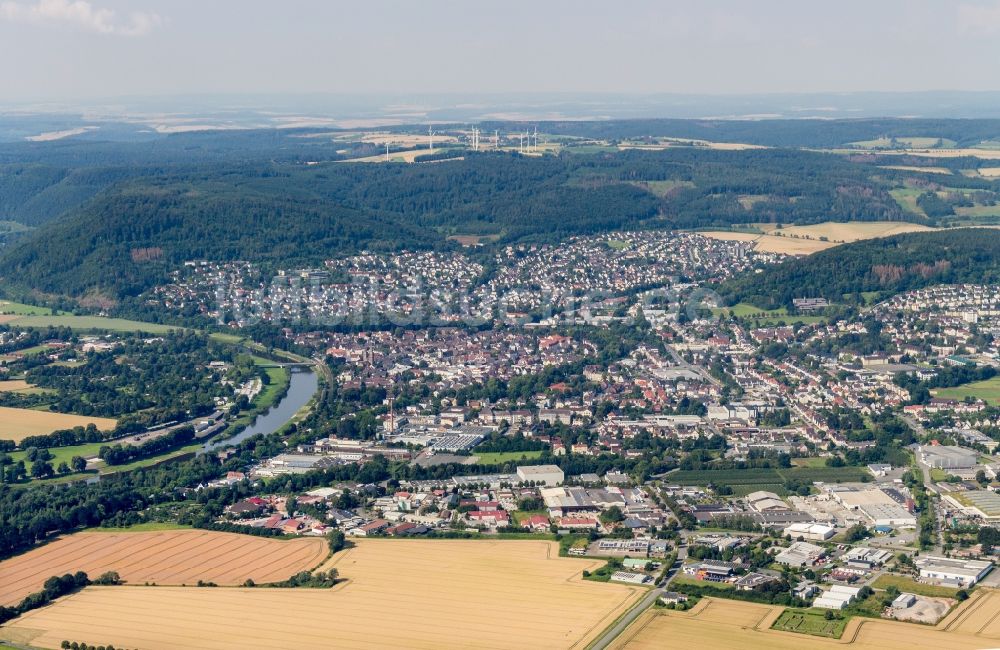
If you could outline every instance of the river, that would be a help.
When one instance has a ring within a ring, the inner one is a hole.
[[[257,434],[270,434],[282,427],[289,420],[305,405],[316,392],[318,388],[318,377],[314,371],[297,367],[292,367],[290,377],[290,384],[286,395],[266,413],[258,415],[252,423],[237,435],[227,438],[207,442],[202,448],[201,453],[210,452],[236,444]]]

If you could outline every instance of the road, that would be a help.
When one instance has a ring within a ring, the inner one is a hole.
[[[699,365],[695,365],[688,362],[672,347],[668,345],[667,350],[678,365],[702,376],[705,380],[719,388],[723,386],[722,382],[710,374],[706,369]]]
[[[934,508],[935,520],[935,546],[931,551],[939,555],[943,553],[943,531],[945,522],[943,520],[941,509],[934,504],[930,502],[931,498],[938,495],[939,493],[931,477],[931,468],[919,460],[919,455],[917,455],[916,463],[920,467],[922,474],[924,486],[928,494],[928,503]],[[911,416],[902,414],[901,418],[922,440],[927,434],[925,428],[915,419]]]
[[[687,556],[687,548],[683,546],[678,548],[678,557],[674,564],[669,570],[663,586],[650,589],[648,593],[620,619],[600,637],[589,646],[587,650],[602,650],[607,647],[620,635],[644,612],[655,603],[660,596],[666,591],[670,583],[680,570],[684,560]]]

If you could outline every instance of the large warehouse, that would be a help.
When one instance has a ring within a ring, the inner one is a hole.
[[[974,585],[989,573],[993,565],[991,561],[970,560],[937,556],[920,556],[915,559],[915,564],[919,569],[921,578],[938,581],[944,584],[968,588]]]
[[[516,470],[517,475],[520,481],[525,483],[532,482],[536,485],[556,486],[561,485],[564,481],[564,473],[557,465],[530,465],[528,466],[518,466]]]
[[[924,445],[919,448],[922,462],[932,468],[945,469],[971,469],[977,464],[978,453],[974,450],[956,446],[934,445]]]

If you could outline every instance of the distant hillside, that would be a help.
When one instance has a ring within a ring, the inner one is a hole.
[[[961,283],[1000,283],[1000,230],[967,228],[933,232],[913,233],[845,244],[801,258],[792,259],[758,274],[733,279],[719,287],[718,291],[728,303],[747,302],[768,309],[791,305],[792,299],[802,297],[823,297],[833,302],[858,299],[857,295],[866,292],[898,293],[936,284]]]
[[[67,172],[31,166],[5,192],[9,202],[27,219],[34,201],[55,207],[80,202],[0,254],[0,281],[42,292],[78,296],[92,291],[111,297],[135,294],[162,280],[168,271],[188,259],[249,260],[285,265],[315,263],[332,256],[366,250],[455,246],[446,239],[452,235],[494,235],[499,245],[524,242],[557,242],[569,237],[623,229],[723,227],[744,223],[808,224],[834,220],[927,222],[924,216],[906,212],[888,191],[895,186],[877,166],[827,154],[789,150],[716,151],[686,148],[664,151],[636,151],[527,158],[508,153],[466,154],[464,160],[419,164],[259,162],[157,168],[138,178],[111,168]],[[100,183],[109,183],[90,198],[83,197]]]

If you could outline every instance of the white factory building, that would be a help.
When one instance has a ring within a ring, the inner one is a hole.
[[[943,584],[967,588],[974,585],[989,573],[993,565],[991,561],[950,558],[938,556],[921,556],[915,559],[915,563],[920,572],[920,578],[937,581]]]
[[[795,523],[788,526],[783,530],[783,534],[789,536],[793,539],[801,538],[810,541],[824,541],[833,537],[836,531],[835,528],[824,524],[814,523]]]
[[[561,485],[564,481],[564,473],[557,465],[530,465],[526,466],[518,466],[516,471],[519,481],[525,483],[532,482],[536,485],[556,486]]]

